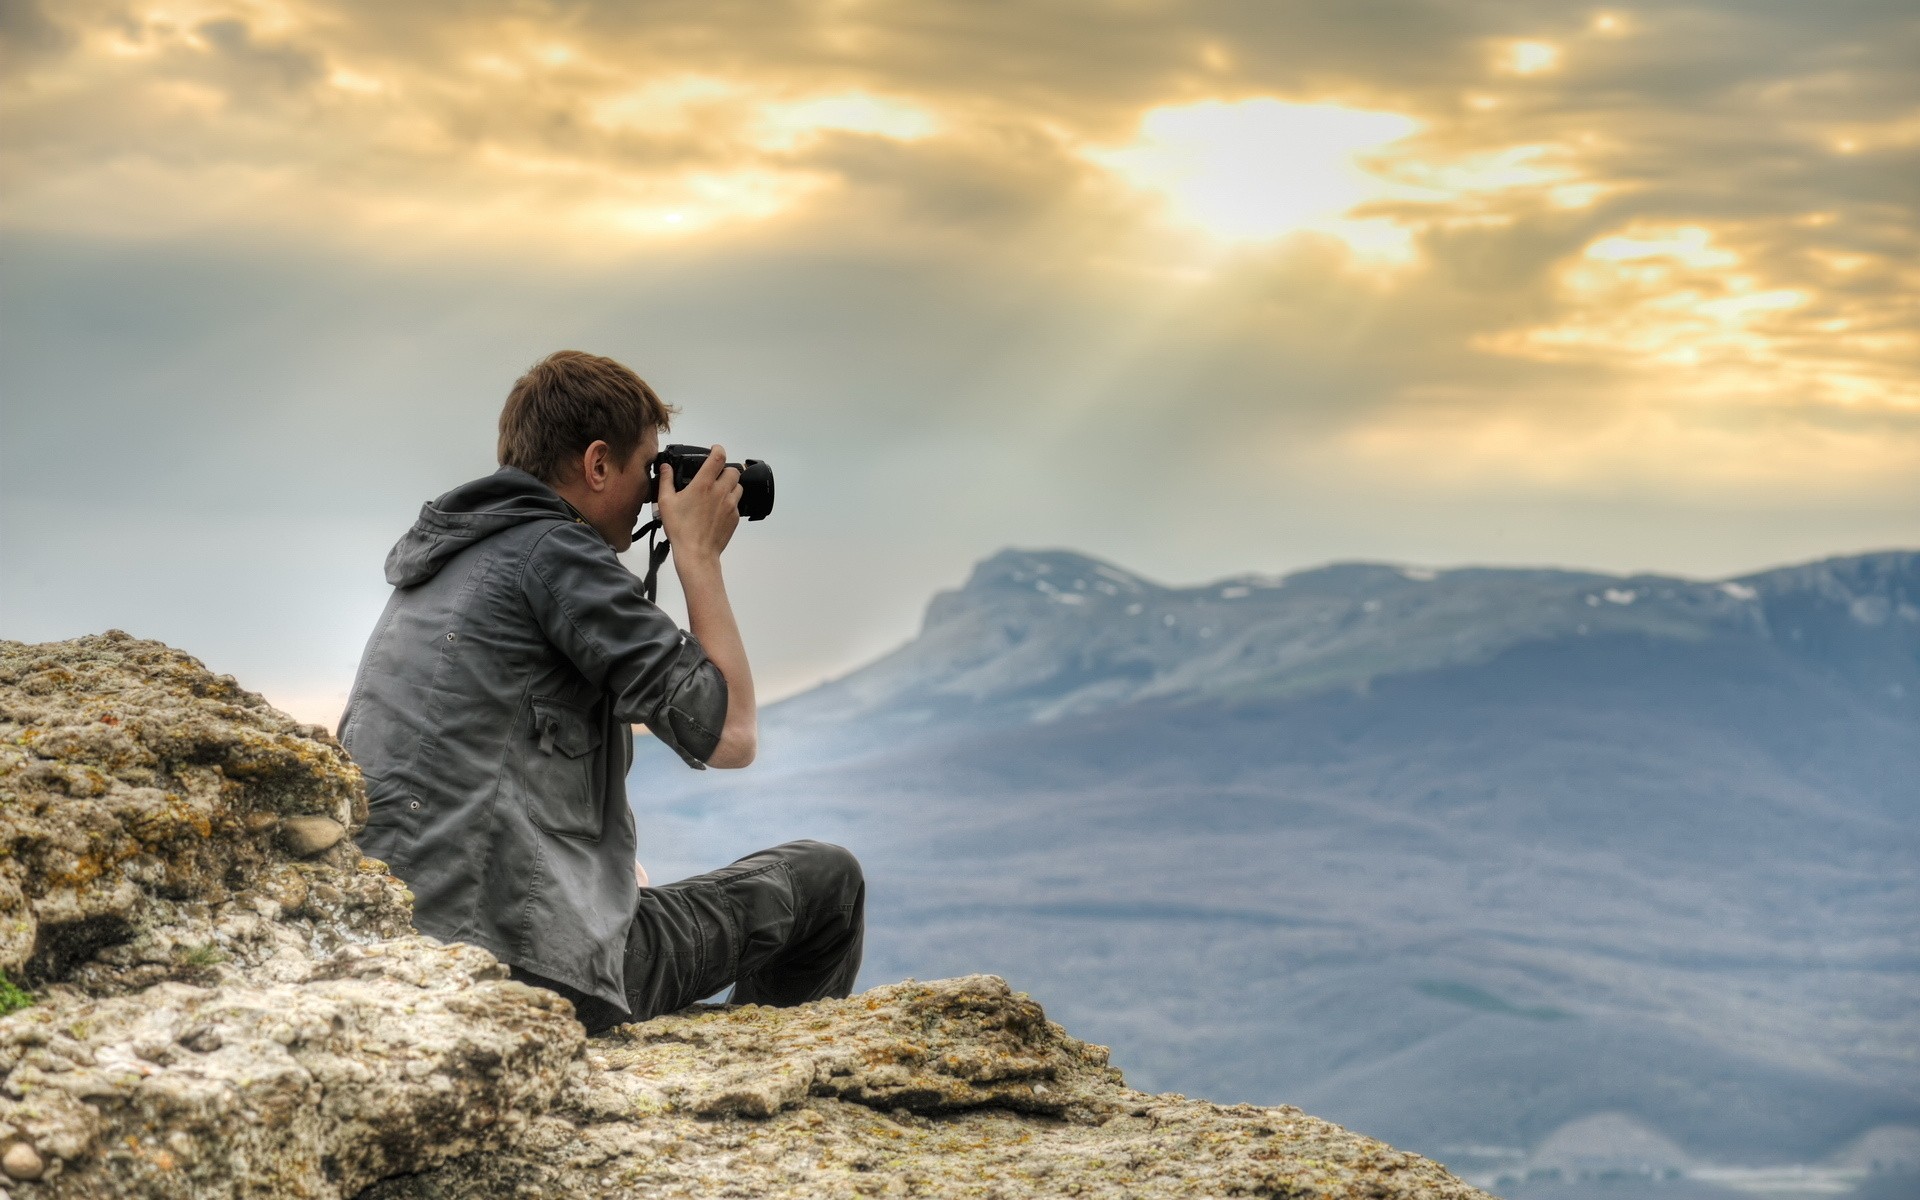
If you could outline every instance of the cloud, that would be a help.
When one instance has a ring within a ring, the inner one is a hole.
[[[1618,10],[1481,0],[1097,6],[774,2],[381,4],[336,0],[75,1],[0,10],[13,69],[1,84],[10,392],[7,501],[20,506],[59,489],[63,447],[91,439],[120,509],[271,501],[287,527],[336,502],[350,543],[478,466],[499,388],[536,355],[563,343],[629,357],[720,435],[787,463],[834,465],[793,476],[810,555],[832,559],[855,537],[915,545],[920,558],[871,607],[850,588],[818,598],[838,632],[794,679],[904,630],[945,564],[1010,542],[1071,541],[1171,577],[1354,553],[1513,556],[1513,513],[1545,514],[1524,547],[1554,558],[1731,569],[1847,541],[1854,529],[1917,537],[1920,122],[1910,6],[1698,3]],[[219,554],[219,522],[190,525],[209,555]],[[870,496],[937,494],[870,512]],[[281,465],[259,446],[305,448]]]
[[[256,41],[252,30],[245,20],[234,17],[224,17],[201,22],[193,28],[193,34],[241,80],[263,79],[271,86],[291,90],[303,88],[325,75],[325,61],[316,53],[288,44],[269,44]]]
[[[13,54],[27,59],[59,53],[69,48],[74,40],[70,31],[50,19],[35,0],[5,0],[0,5],[0,44]]]

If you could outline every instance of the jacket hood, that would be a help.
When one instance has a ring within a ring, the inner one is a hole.
[[[423,505],[415,523],[392,548],[385,562],[385,578],[395,587],[412,586],[431,578],[450,558],[475,543],[504,530],[533,520],[578,520],[578,513],[548,485],[519,468],[503,467],[492,475],[464,484]]]

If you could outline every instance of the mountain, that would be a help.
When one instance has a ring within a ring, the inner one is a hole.
[[[1432,570],[1371,564],[1340,564],[1284,577],[1244,576],[1194,588],[1166,588],[1086,556],[1065,552],[1005,551],[978,565],[965,587],[933,598],[920,636],[890,655],[780,707],[778,721],[787,724],[1047,721],[1142,703],[1239,705],[1369,686],[1376,679],[1486,662],[1518,646],[1580,639],[1640,638],[1693,645],[1720,638],[1837,674],[1860,690],[1900,702],[1919,695],[1920,596],[1913,593],[1914,554],[1885,554],[1826,562],[1715,583],[1549,570]],[[1905,656],[1882,653],[1889,644],[1909,650]]]
[[[1226,1100],[1295,1103],[1525,1193],[1606,1117],[1678,1149],[1684,1168],[1598,1145],[1582,1170],[1667,1172],[1824,1161],[1870,1131],[1920,1126],[1920,885],[1920,553],[1845,557],[1715,582],[1549,570],[1428,570],[1366,563],[1172,589],[1075,553],[1006,551],[980,564],[963,587],[933,598],[921,634],[888,656],[770,710],[753,771],[691,775],[659,753],[637,757],[632,787],[656,879],[707,869],[768,842],[809,835],[846,843],[869,867],[871,930],[866,980],[990,971],[1049,997],[1068,1023],[1113,1046],[1150,1085]]]

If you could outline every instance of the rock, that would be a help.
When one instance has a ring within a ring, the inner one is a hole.
[[[272,843],[245,835],[249,818],[319,817],[349,824],[365,820],[364,788],[344,750],[193,659],[159,643],[110,634],[39,646],[0,641],[0,878],[0,972],[30,988],[57,981],[97,994],[145,987],[217,952],[242,969],[252,954],[275,954],[281,934],[297,936],[313,954],[352,940],[397,936],[410,930],[404,889],[383,872],[359,872],[350,842],[312,864],[291,862]],[[278,925],[266,942],[236,943],[217,927],[216,915],[271,890],[288,870],[340,886],[342,899],[328,910]]]
[[[348,947],[297,982],[205,988],[172,982],[71,1010],[43,1004],[11,1021],[0,1035],[0,1061],[12,1060],[6,1088],[32,1098],[31,1107],[0,1098],[0,1119],[73,1151],[52,1195],[134,1195],[189,1198],[248,1195],[348,1196],[384,1176],[421,1168],[497,1144],[528,1115],[540,1113],[558,1091],[585,1037],[565,1003],[507,981],[503,967],[482,951],[411,936],[376,947]]]
[[[346,827],[331,818],[320,816],[287,817],[279,822],[279,835],[282,846],[289,854],[299,858],[310,858],[333,847],[346,835]]]
[[[0,1137],[27,1137],[47,1160],[33,1197],[351,1196],[376,1180],[505,1144],[560,1093],[585,1038],[563,999],[513,982],[490,954],[413,935],[405,887],[341,836],[366,813],[359,772],[327,733],[296,722],[166,646],[112,634],[39,647],[0,641],[0,970],[37,992],[37,1003],[0,1020]],[[278,826],[301,835],[268,840],[257,835]]]
[[[1156,1198],[1238,1195],[1468,1200],[1484,1196],[1431,1163],[1292,1109],[1219,1104],[1127,1090],[1103,1048],[1073,1038],[999,978],[983,976],[882,986],[855,997],[789,1008],[706,1006],[618,1029],[594,1041],[557,1105],[510,1151],[462,1158],[433,1171],[376,1185],[363,1200],[479,1200],[484,1197],[601,1195],[834,1197],[851,1195],[946,1194],[962,1180],[974,1195],[1015,1198],[1075,1195]]]
[[[1096,1195],[1481,1198],[1438,1166],[1290,1109],[1229,1106],[1129,1090],[1103,1048],[1078,1041],[993,975],[887,985],[847,999],[786,1008],[703,1005],[587,1040],[564,999],[517,982],[485,951],[412,934],[405,887],[349,840],[366,811],[359,774],[326,730],[297,723],[180,652],[115,633],[36,647],[0,641],[0,969],[38,995],[0,1021],[0,1166],[30,1200],[306,1196],[321,1200],[442,1200],[613,1195],[804,1197],[949,1192],[957,1179],[982,1196]]]
[[[673,1016],[624,1027],[621,1040],[601,1051],[608,1069],[642,1081],[640,1103],[662,1110],[681,1110],[703,1116],[770,1117],[813,1095],[833,1096],[881,1110],[936,1114],[991,1107],[1091,1122],[1115,1110],[1108,1092],[1121,1076],[1107,1066],[1106,1049],[1077,1041],[1046,1019],[1040,1006],[993,976],[980,975],[928,984],[910,982],[875,989],[859,997],[794,1010],[754,1006],[693,1017]],[[686,1071],[686,1046],[708,1046],[693,1072]]]
[[[39,1179],[45,1167],[38,1152],[28,1143],[17,1142],[8,1147],[0,1160],[0,1168],[11,1178],[18,1181],[30,1181]]]

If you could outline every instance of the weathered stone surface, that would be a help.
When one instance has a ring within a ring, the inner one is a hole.
[[[507,1142],[557,1094],[585,1038],[564,1000],[513,982],[489,954],[412,935],[405,887],[339,836],[366,812],[358,772],[326,731],[297,723],[179,652],[117,634],[46,646],[0,645],[0,970],[36,990],[39,1002],[0,1020],[0,1140],[16,1197],[350,1196],[374,1180]],[[326,847],[285,839],[287,825],[334,836]],[[14,1172],[31,1155],[42,1170]]]
[[[1223,1105],[1128,1090],[1103,1049],[1071,1038],[1030,999],[991,975],[889,985],[850,998],[791,1008],[700,1006],[588,1040],[558,996],[514,982],[488,953],[411,934],[406,889],[344,837],[365,817],[359,774],[325,730],[299,724],[168,647],[115,634],[38,647],[0,641],[0,969],[34,989],[37,1003],[0,1019],[0,1200],[83,1197],[447,1200],[504,1197],[1181,1196],[1480,1197],[1438,1166],[1289,1109]]]
[[[650,1109],[685,1111],[704,1116],[771,1116],[812,1094],[832,1096],[873,1107],[935,1114],[990,1106],[1085,1121],[1114,1110],[1106,1093],[1121,1077],[1106,1065],[1106,1049],[1077,1041],[1046,1019],[1038,1003],[1014,993],[997,977],[983,975],[925,984],[910,982],[875,989],[860,996],[794,1010],[747,1005],[718,1014],[667,1017],[625,1027],[619,1039],[605,1042],[601,1057],[609,1069],[645,1082],[635,1100]]]
[[[30,987],[57,982],[95,994],[142,988],[170,977],[205,981],[218,960],[238,971],[280,951],[278,936],[234,936],[216,927],[233,912],[254,911],[314,952],[409,930],[405,890],[382,869],[358,871],[358,851],[344,842],[311,863],[289,861],[271,832],[285,818],[321,817],[349,828],[366,817],[359,772],[327,731],[295,721],[183,653],[153,642],[112,634],[38,646],[0,641],[0,971]]]
[[[853,1195],[1154,1198],[1232,1196],[1467,1199],[1483,1196],[1436,1165],[1291,1109],[1227,1105],[1127,1090],[1102,1048],[1075,1040],[996,976],[882,986],[851,998],[792,1008],[706,1007],[618,1029],[591,1042],[559,1103],[508,1152],[465,1157],[435,1171],[376,1185],[364,1200],[478,1200],[483,1197],[843,1197]]]
[[[386,1175],[419,1168],[505,1140],[547,1104],[585,1038],[563,1000],[504,979],[504,968],[483,952],[412,937],[340,951],[301,983],[206,988],[175,982],[81,1006],[44,1004],[11,1017],[0,1050],[7,1076],[0,1120],[61,1160],[64,1169],[43,1194],[63,1196],[116,1195],[192,1198],[236,1195],[345,1196]]]

